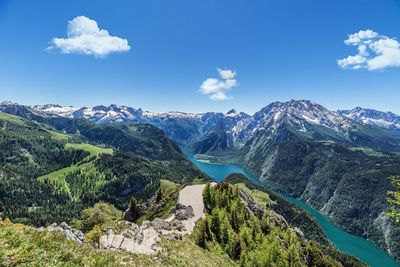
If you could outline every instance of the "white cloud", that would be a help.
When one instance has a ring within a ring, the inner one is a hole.
[[[128,43],[128,40],[118,37],[109,35],[108,30],[100,29],[96,21],[84,16],[79,16],[68,22],[67,38],[52,38],[50,49],[55,48],[59,48],[63,53],[67,54],[76,53],[76,54],[93,55],[96,57],[105,57],[111,53],[120,52],[127,52],[131,48]]]
[[[391,67],[400,67],[400,44],[396,39],[381,35],[371,30],[363,30],[356,33],[349,35],[348,39],[343,42],[347,45],[357,46],[358,54],[349,56],[338,61],[339,66],[343,68],[376,70],[380,70]]]
[[[372,39],[378,36],[379,34],[373,31],[368,29],[369,30],[362,30],[357,33],[356,33],[349,35],[347,40],[345,40],[345,44],[350,45],[356,45],[366,40]]]
[[[214,100],[215,101],[220,101],[228,99],[228,97],[225,93],[221,92],[216,92],[218,93],[215,93],[211,95],[210,94],[210,99]]]
[[[231,98],[225,93],[229,90],[234,87],[238,86],[238,82],[235,78],[237,74],[236,72],[225,68],[225,70],[217,68],[217,70],[221,78],[222,79],[209,78],[204,81],[200,87],[200,92],[205,95],[208,95],[212,100],[216,101],[220,101],[225,100]]]
[[[217,68],[217,70],[222,78],[225,79],[232,79],[236,76],[236,72],[228,69],[225,70]]]

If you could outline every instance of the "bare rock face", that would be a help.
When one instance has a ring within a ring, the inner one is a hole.
[[[153,227],[158,231],[164,231],[162,230],[169,231],[178,231],[183,232],[181,231],[186,231],[186,229],[183,223],[179,220],[175,219],[171,221],[167,221],[157,218],[152,221],[152,223]]]
[[[133,223],[130,224],[130,227],[122,231],[121,233],[115,234],[111,229],[106,232],[108,233],[100,237],[99,246],[104,249],[118,250],[136,253],[147,254],[154,254],[161,248],[157,247],[157,243],[160,239],[160,238],[157,232],[151,225],[149,221],[144,221],[141,227]]]
[[[243,190],[239,189],[238,192],[239,195],[243,203],[248,211],[259,218],[262,218],[265,212],[265,208],[256,202],[251,195]]]
[[[287,228],[289,226],[285,218],[281,215],[272,210],[270,210],[268,215],[270,219],[274,222],[276,226],[279,226]]]
[[[57,231],[62,233],[69,239],[81,244],[84,242],[84,235],[81,231],[74,229],[64,222],[63,222],[60,224],[54,223],[46,228],[47,231]]]
[[[281,215],[272,210],[266,211],[266,209],[261,205],[257,203],[249,193],[243,190],[239,189],[238,193],[241,199],[241,201],[245,206],[248,211],[259,218],[263,217],[265,212],[267,212],[267,214],[270,219],[276,226],[285,227],[285,228],[289,227],[289,225],[284,217]],[[293,230],[297,235],[297,232],[301,232],[303,239],[304,235],[299,229],[295,228]]]

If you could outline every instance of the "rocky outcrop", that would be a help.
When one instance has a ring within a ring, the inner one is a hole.
[[[288,229],[295,234],[302,242],[303,244],[306,243],[306,239],[304,234],[300,229],[296,227],[293,227]]]
[[[137,253],[146,254],[154,254],[160,249],[157,245],[157,243],[160,239],[159,235],[155,229],[151,225],[149,221],[144,221],[141,227],[133,223],[129,225],[131,226],[120,233],[116,234],[110,229],[107,232],[107,234],[100,237],[99,244],[100,248],[107,249],[118,250]]]
[[[256,202],[252,196],[247,192],[241,189],[238,189],[238,193],[241,199],[241,201],[245,206],[248,212],[258,217],[258,218],[262,218],[265,214],[266,210],[263,206]],[[273,210],[268,210],[268,216],[271,221],[272,222],[277,226],[283,227],[287,228],[289,226],[285,218],[281,215],[277,213]]]
[[[181,221],[183,220],[187,220],[193,217],[194,217],[194,212],[192,206],[188,205],[189,206],[186,206],[180,203],[177,203],[173,211],[176,219]]]
[[[249,193],[241,189],[238,189],[238,193],[243,203],[248,211],[259,218],[262,218],[265,212],[265,208],[261,205],[257,203]]]
[[[84,241],[84,235],[81,231],[74,229],[66,223],[64,222],[63,222],[60,224],[54,223],[46,228],[42,228],[39,230],[44,230],[44,229],[48,231],[57,231],[63,233],[68,239],[76,242],[82,244]]]
[[[241,199],[241,201],[245,206],[248,211],[259,218],[262,218],[266,212],[269,219],[274,225],[283,228],[287,228],[293,233],[301,240],[304,245],[307,241],[303,232],[299,228],[295,227],[290,227],[288,223],[284,217],[273,210],[267,210],[263,206],[256,202],[252,196],[247,192],[238,188],[238,193]]]
[[[190,205],[188,206],[178,203],[173,210],[173,216],[171,216],[170,220],[164,220],[160,218],[156,218],[152,222],[148,221],[144,221],[140,227],[134,223],[126,222],[128,228],[119,233],[114,233],[111,229],[106,232],[108,233],[100,237],[99,248],[125,251],[134,253],[149,254],[153,254],[160,250],[160,248],[157,244],[163,235],[166,239],[180,239],[181,236],[188,233],[184,223],[194,217],[193,209]]]
[[[271,221],[277,226],[279,226],[287,228],[289,226],[285,218],[281,215],[270,209],[268,215]]]
[[[167,221],[157,218],[156,219],[152,221],[152,226],[158,231],[174,231],[183,232],[187,230],[181,220],[175,219],[171,221]]]
[[[180,193],[179,201],[172,210],[172,216],[165,220],[156,217],[152,222],[145,220],[140,227],[134,223],[126,221],[122,231],[115,233],[112,229],[108,229],[105,234],[100,237],[98,245],[100,249],[107,249],[144,254],[152,254],[157,253],[160,249],[158,243],[162,236],[168,239],[181,239],[183,235],[190,234],[194,227],[196,221],[204,215],[204,205],[202,201],[202,191],[205,185],[195,185],[185,187]],[[84,242],[84,234],[80,231],[74,229],[64,222],[60,224],[55,223],[46,228],[40,228],[41,231],[58,231],[62,233],[69,239],[81,244]],[[138,205],[139,210],[146,207]]]

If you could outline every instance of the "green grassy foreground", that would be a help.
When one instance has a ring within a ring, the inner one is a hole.
[[[142,255],[96,249],[89,245],[80,245],[72,241],[67,240],[62,234],[55,232],[38,231],[34,228],[19,224],[13,224],[7,221],[0,221],[0,266],[50,266],[54,267],[63,266],[99,266],[103,267],[114,266],[216,266],[235,266],[235,263],[226,257],[215,253],[211,253],[195,245],[191,240],[187,239],[180,241],[161,241],[162,251],[154,255]]]

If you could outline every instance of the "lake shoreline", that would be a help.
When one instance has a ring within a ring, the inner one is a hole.
[[[385,251],[367,239],[362,237],[353,235],[342,230],[334,224],[324,215],[300,200],[287,196],[263,183],[248,170],[240,166],[229,163],[214,161],[215,157],[206,155],[198,154],[194,155],[186,150],[185,154],[190,161],[191,161],[205,173],[217,181],[223,181],[230,173],[240,173],[244,175],[253,182],[274,192],[286,200],[303,209],[311,216],[316,219],[324,233],[332,244],[338,249],[353,256],[358,258],[370,266],[383,267],[400,266],[400,264],[396,261]]]

